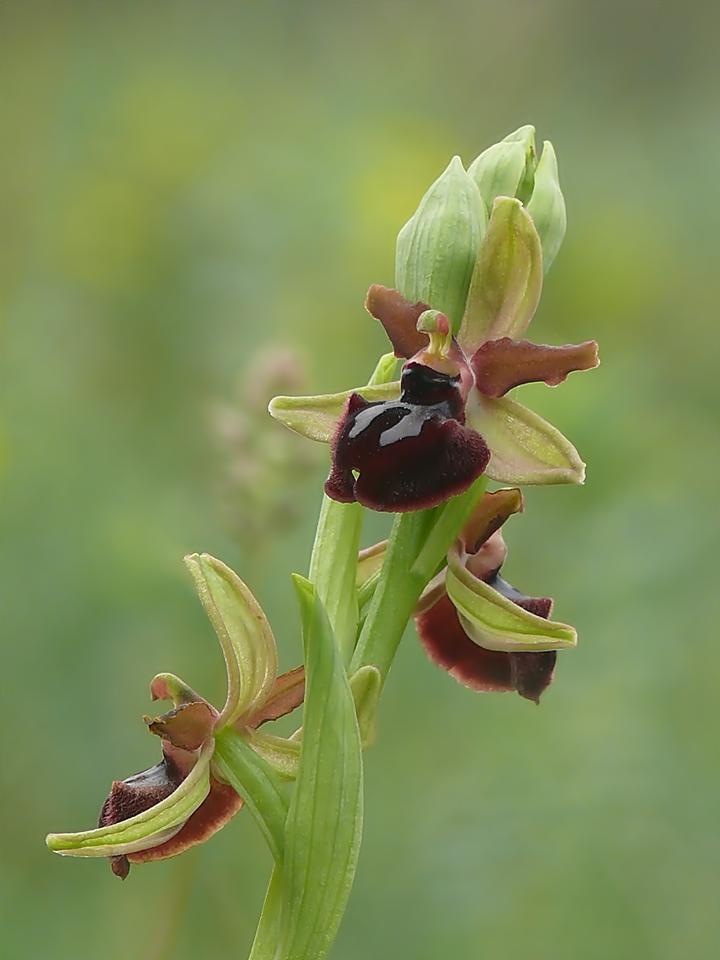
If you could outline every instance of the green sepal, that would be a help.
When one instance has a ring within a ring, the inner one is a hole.
[[[294,397],[278,396],[271,401],[268,408],[271,415],[290,429],[312,440],[329,443],[333,438],[340,420],[347,400],[352,393],[359,393],[369,402],[399,399],[400,393],[400,382],[396,381],[372,386],[363,386],[335,394],[304,397]]]
[[[396,261],[396,287],[406,299],[412,302],[422,301],[448,316],[454,334],[459,329],[476,257],[487,223],[487,216],[477,185],[464,169],[459,157],[454,157],[442,175],[430,188],[421,201],[415,214],[401,230],[397,240]]]
[[[585,476],[585,466],[574,446],[557,429],[527,407],[507,397],[497,398],[485,397],[475,390],[466,407],[466,424],[482,435],[491,451],[491,458],[485,472],[490,479],[514,485],[543,485],[568,483],[583,484]]]
[[[218,732],[216,750],[213,762],[220,777],[230,785],[241,796],[260,828],[277,864],[282,861],[285,839],[285,825],[288,807],[282,788],[282,781],[272,766],[249,745],[245,735],[240,735],[234,728],[226,727]]]
[[[382,678],[379,670],[371,665],[366,665],[358,670],[350,677],[349,682],[354,701],[360,734],[361,743],[363,751],[371,746],[375,738],[375,718],[382,687]]]
[[[257,753],[269,764],[282,779],[290,781],[296,779],[299,760],[300,744],[296,741],[261,731],[246,729],[244,737],[253,749]]]
[[[525,125],[499,142],[486,149],[468,168],[468,173],[477,183],[488,214],[492,211],[494,202],[497,196],[518,197],[523,203],[532,192],[533,176],[537,162],[535,147],[535,128],[531,125]]]
[[[535,651],[563,649],[577,645],[577,635],[574,628],[566,624],[547,620],[528,612],[473,575],[465,566],[458,547],[454,546],[448,554],[448,567],[446,575],[446,587],[448,595],[455,606],[465,631],[472,640],[485,649],[503,651]]]
[[[484,341],[507,336],[516,339],[522,337],[537,308],[542,288],[543,270],[540,240],[532,220],[519,200],[500,197],[495,200],[492,214],[477,257],[458,340],[466,355],[471,356]]]
[[[252,593],[236,573],[220,561],[207,554],[194,554],[185,557],[185,563],[193,577],[201,601],[214,627],[222,647],[228,675],[228,691],[225,705],[217,721],[217,728],[233,723],[240,717],[249,715],[266,700],[277,675],[277,652],[273,633],[262,609]]]
[[[559,183],[557,160],[553,145],[548,141],[544,141],[543,151],[535,172],[533,193],[527,204],[527,211],[532,218],[541,242],[544,272],[548,270],[558,252],[565,234],[567,222],[565,201]]]
[[[186,821],[204,801],[210,790],[210,762],[215,744],[211,738],[202,747],[196,764],[177,789],[164,800],[135,816],[112,825],[78,833],[48,834],[45,841],[51,850],[62,855],[85,857],[103,857],[124,855],[157,846],[176,834]]]
[[[362,821],[362,765],[361,744],[353,697],[327,617],[314,587],[309,581],[295,574],[294,579],[301,610],[306,673],[306,694],[299,770],[286,827],[285,856],[282,875],[283,905],[277,960],[298,960],[305,957],[321,960],[330,948],[345,907],[354,875],[359,851]]]

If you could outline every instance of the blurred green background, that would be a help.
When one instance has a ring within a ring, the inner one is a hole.
[[[556,682],[539,709],[517,697],[475,695],[429,664],[409,631],[382,702],[379,740],[367,758],[365,841],[353,895],[332,956],[338,960],[714,960],[719,955],[717,809],[717,490],[720,6],[707,2],[229,2],[8,1],[0,9],[4,70],[2,440],[2,958],[9,960],[216,960],[247,955],[271,862],[246,811],[208,844],[179,859],[137,868],[120,884],[104,861],[64,860],[45,851],[45,832],[92,827],[111,782],[153,764],[159,749],[142,724],[153,674],[171,669],[220,704],[224,681],[220,652],[182,565],[183,553],[207,549],[235,566],[264,604],[276,631],[285,669],[300,661],[300,642],[289,573],[306,570],[328,452],[299,442],[259,413],[275,373],[307,392],[339,390],[363,381],[386,344],[362,305],[370,282],[393,283],[394,236],[455,152],[467,163],[486,146],[528,121],[557,147],[569,216],[567,240],[548,277],[532,338],[552,343],[598,338],[603,362],[599,371],[572,377],[559,391],[525,387],[525,399],[570,435],[590,465],[586,487],[529,490],[526,516],[510,521],[508,577],[529,592],[556,597],[556,615],[579,626],[580,646],[561,656]],[[272,348],[284,350],[280,373],[267,365]],[[366,541],[382,536],[382,521],[371,517]]]

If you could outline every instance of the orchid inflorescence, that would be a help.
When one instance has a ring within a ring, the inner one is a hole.
[[[114,873],[126,878],[132,863],[169,857],[211,836],[244,805],[251,809],[276,862],[251,956],[257,960],[324,957],[332,943],[349,894],[359,850],[362,821],[362,751],[372,743],[377,704],[403,632],[411,618],[430,658],[466,686],[479,691],[514,691],[536,703],[553,679],[558,651],[577,644],[573,627],[550,619],[552,600],[527,596],[500,575],[507,551],[500,527],[523,509],[522,484],[583,483],[585,467],[574,447],[559,431],[509,395],[516,386],[536,380],[555,387],[572,372],[598,366],[596,342],[559,346],[537,345],[523,338],[539,302],[544,275],[559,249],[567,223],[554,150],[547,141],[538,159],[533,128],[527,125],[482,153],[466,171],[457,156],[429,190],[397,239],[396,289],[371,285],[365,307],[383,326],[392,346],[365,386],[334,395],[274,398],[269,413],[296,433],[330,445],[331,462],[308,578],[294,576],[302,618],[304,665],[278,677],[276,644],[267,618],[245,583],[223,563],[205,554],[185,558],[201,600],[223,647],[228,677],[227,701],[220,712],[171,673],[152,680],[151,698],[173,702],[171,711],[145,721],[162,744],[162,762],[113,786],[94,831],[48,835],[48,846],[62,855],[110,857]],[[396,514],[390,539],[360,550],[363,509]],[[303,725],[289,738],[259,728],[303,704]],[[490,493],[488,480],[502,485]]]

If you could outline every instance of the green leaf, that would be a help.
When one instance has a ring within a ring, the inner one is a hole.
[[[355,646],[359,612],[356,589],[357,558],[362,526],[363,508],[359,503],[345,504],[339,503],[324,495],[310,564],[309,575],[323,603],[344,661],[349,661]]]
[[[396,256],[396,287],[406,299],[412,302],[421,301],[448,316],[453,332],[457,332],[461,322],[474,265],[487,220],[486,213],[477,185],[464,169],[459,157],[455,157],[441,176],[428,190],[410,221],[402,229],[398,237]]]
[[[277,652],[273,633],[262,609],[244,582],[225,564],[207,554],[186,556],[185,562],[194,579],[200,599],[214,627],[222,647],[227,669],[228,689],[226,703],[217,721],[217,728],[233,723],[242,716],[250,714],[267,698],[277,675]]]
[[[507,397],[497,399],[483,396],[475,391],[466,408],[467,425],[482,435],[491,451],[491,458],[485,473],[489,478],[503,483],[541,485],[567,483],[583,484],[585,475],[585,466],[574,446],[553,426],[525,406]]]
[[[86,857],[103,857],[121,855],[151,848],[164,842],[176,833],[207,797],[210,789],[210,762],[215,744],[212,738],[205,743],[191,772],[175,791],[164,800],[135,816],[112,825],[78,833],[50,834],[46,837],[47,846],[53,851],[63,855]]]
[[[532,218],[541,242],[544,272],[548,270],[558,252],[565,234],[567,222],[565,202],[559,183],[557,161],[553,145],[545,140],[542,154],[535,173],[533,193],[527,205],[527,211]]]
[[[243,799],[259,826],[277,863],[282,861],[285,838],[285,825],[288,807],[282,790],[282,782],[273,767],[254,751],[242,736],[229,726],[217,732],[216,741],[216,751],[213,761],[219,773]]]
[[[477,183],[488,214],[492,212],[493,204],[497,196],[512,197],[520,197],[526,185],[532,185],[532,177],[536,163],[534,135],[536,129],[530,125],[526,125],[485,150],[468,168],[468,173]]]
[[[360,387],[335,394],[304,397],[275,397],[269,404],[269,412],[277,420],[293,431],[313,440],[329,443],[333,439],[347,400],[352,393],[359,393],[369,402],[398,399],[400,395],[400,383],[397,381],[380,385]]]
[[[464,629],[468,636],[485,649],[504,651],[530,651],[555,650],[576,646],[577,634],[573,627],[566,624],[547,620],[528,612],[473,575],[465,566],[457,546],[453,546],[448,555],[448,567],[446,575],[446,587],[448,595],[455,606]]]
[[[533,222],[519,200],[500,197],[495,202],[490,220],[478,254],[471,281],[465,312],[457,339],[468,357],[486,340],[508,336],[516,340],[522,336],[534,314],[541,295],[543,274],[541,244]]]
[[[306,671],[306,691],[300,764],[286,829],[286,850],[283,868],[283,909],[278,960],[321,960],[330,948],[346,905],[355,871],[360,844],[362,821],[362,762],[360,737],[352,694],[327,617],[314,587],[310,582],[296,575],[294,579],[301,608]]]

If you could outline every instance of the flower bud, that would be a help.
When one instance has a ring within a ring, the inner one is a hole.
[[[492,211],[495,198],[499,196],[517,198],[526,203],[532,192],[534,174],[537,163],[534,138],[535,128],[531,125],[526,125],[484,151],[468,168],[468,173],[478,185],[488,216]]]
[[[404,297],[411,302],[421,301],[448,316],[454,334],[459,329],[476,257],[487,222],[487,214],[475,182],[464,169],[459,158],[455,156],[445,171],[424,196],[415,214],[400,232],[397,243],[396,266],[396,285]]]
[[[559,185],[557,161],[553,146],[548,140],[543,143],[543,151],[535,171],[532,194],[526,206],[528,212],[532,218],[541,241],[544,273],[548,270],[556,256],[565,234],[567,220],[565,202]]]

